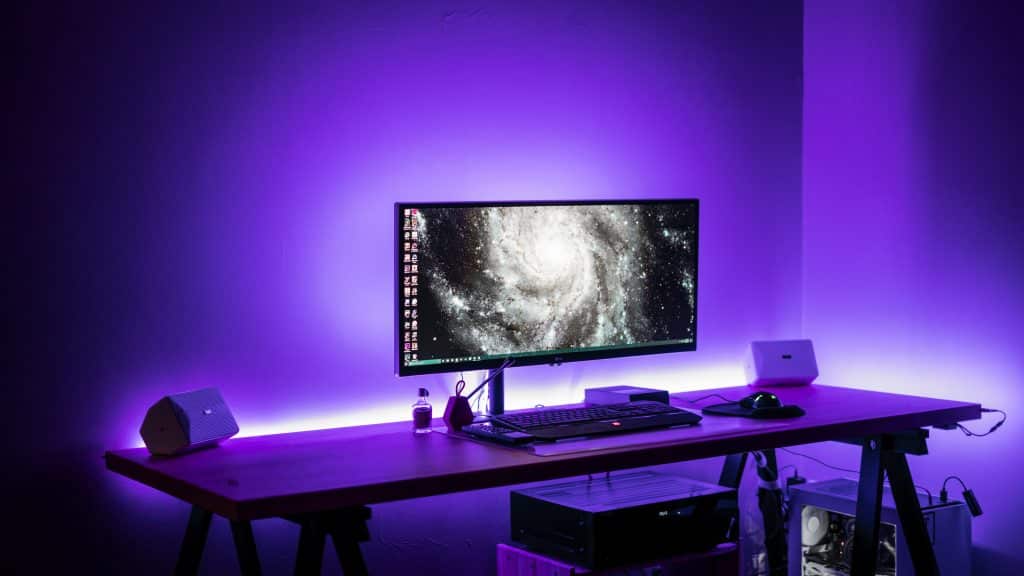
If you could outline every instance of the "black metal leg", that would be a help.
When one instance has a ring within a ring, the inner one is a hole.
[[[932,544],[928,534],[905,454],[899,453],[886,453],[885,458],[885,465],[903,532],[911,555],[915,576],[939,576],[939,571]]]
[[[718,484],[728,488],[738,489],[742,479],[742,475],[748,454],[747,452],[728,454],[724,461]],[[725,536],[727,540],[734,541],[738,539],[740,530],[740,515],[738,497],[722,502],[722,505],[729,505],[731,517],[729,527]]]
[[[331,534],[334,545],[344,576],[367,576],[367,569],[361,551],[359,541],[353,534],[346,530],[333,530]]]
[[[212,513],[197,506],[193,505],[183,541],[180,548],[175,570],[175,576],[191,576],[197,574],[212,518]]]
[[[738,489],[741,482],[743,470],[745,466],[747,456],[746,452],[727,455],[726,457],[718,484],[725,487]]]
[[[331,526],[329,532],[332,538],[338,559],[345,576],[366,576],[367,570],[360,547],[360,542],[369,540],[370,535],[366,521],[371,517],[371,510],[367,507],[358,507],[338,511],[331,515]]]
[[[250,521],[231,521],[231,529],[242,576],[259,576],[261,573],[261,568]]]
[[[295,575],[319,575],[322,568],[324,547],[328,535],[332,538],[337,556],[345,576],[365,576],[368,572],[358,543],[369,539],[368,521],[372,515],[370,507],[361,506],[352,508],[345,508],[285,518],[299,524],[301,528],[298,553],[296,558]]]
[[[883,472],[883,464],[881,438],[866,439],[863,444],[856,510],[853,556],[850,574],[854,576],[875,576],[879,541],[879,527],[881,508]]]
[[[300,538],[295,567],[295,576],[314,575],[320,575],[322,568],[323,553],[325,544],[325,534],[320,528],[317,521],[313,519],[307,519],[301,523]]]
[[[763,518],[765,539],[764,543],[766,551],[770,576],[785,576],[788,570],[788,544],[786,536],[786,524],[783,508],[783,493],[780,485],[776,454],[774,449],[760,451],[764,458],[758,457],[758,467],[757,472],[762,484],[758,490],[758,504]]]

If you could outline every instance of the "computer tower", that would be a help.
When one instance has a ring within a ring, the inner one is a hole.
[[[852,555],[858,482],[847,478],[791,486],[789,529],[789,576],[844,576],[848,574]],[[927,531],[934,548],[938,565],[942,574],[967,575],[971,573],[971,516],[965,504],[957,501],[928,503],[928,495],[918,494]],[[877,574],[887,576],[913,576],[914,571],[891,492],[886,485],[883,492]]]

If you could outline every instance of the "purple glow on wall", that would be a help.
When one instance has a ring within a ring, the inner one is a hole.
[[[166,277],[169,283],[140,294],[148,314],[147,330],[175,328],[188,341],[178,355],[157,353],[117,380],[133,389],[132,399],[119,403],[116,428],[104,433],[113,446],[135,431],[142,406],[168,391],[191,388],[190,373],[200,371],[217,380],[244,433],[405,418],[416,387],[429,386],[437,399],[451,391],[452,377],[436,376],[396,380],[392,375],[390,210],[395,200],[699,197],[703,202],[700,315],[712,320],[701,324],[697,353],[549,369],[516,369],[508,375],[510,407],[577,400],[584,385],[628,380],[678,389],[740,382],[738,370],[723,378],[749,338],[792,335],[798,327],[799,292],[786,284],[799,270],[798,49],[794,42],[784,48],[786,70],[725,57],[710,58],[721,49],[760,49],[771,37],[761,30],[722,34],[728,9],[647,7],[624,15],[621,7],[501,7],[448,13],[426,3],[412,3],[397,12],[369,9],[352,12],[327,34],[315,18],[303,19],[256,51],[222,55],[219,67],[248,71],[224,83],[211,111],[188,138],[195,163],[190,185],[201,191],[185,209],[184,224],[156,251],[186,247],[195,259],[195,274]],[[167,326],[167,291],[185,290],[202,313],[205,326]],[[180,101],[169,94],[154,111],[161,117],[180,115]],[[758,166],[737,165],[756,153]]]
[[[974,520],[975,574],[1017,573],[1024,561],[1016,541],[1022,498],[1011,486],[1024,461],[1018,449],[1022,429],[1013,409],[1023,400],[1019,384],[1024,378],[1024,356],[1020,352],[1020,326],[1024,324],[1024,268],[1024,230],[1017,221],[1023,207],[1019,186],[1022,176],[1015,150],[1020,128],[1020,87],[1005,80],[1018,74],[1021,43],[1012,27],[1009,5],[912,1],[896,3],[807,3],[805,18],[804,181],[804,333],[815,340],[823,380],[836,384],[973,401],[1011,411],[1006,425],[990,438],[966,438],[958,432],[933,432],[930,457],[911,460],[916,481],[936,491],[945,476],[958,473],[988,505],[984,516]],[[842,466],[856,465],[857,454],[829,447],[830,462]],[[993,415],[968,427],[984,432],[997,420]]]
[[[34,6],[24,18],[24,51],[35,59],[18,88],[35,90],[30,143],[37,152],[33,176],[49,193],[37,195],[30,246],[56,247],[34,279],[40,291],[61,287],[32,319],[39,350],[34,383],[16,392],[62,403],[63,410],[31,401],[20,416],[46,433],[19,446],[44,470],[25,481],[52,488],[55,507],[106,523],[111,509],[119,520],[111,530],[87,530],[71,558],[116,572],[168,572],[188,510],[104,473],[98,456],[107,448],[138,445],[137,430],[147,407],[165,394],[206,386],[218,386],[245,435],[407,418],[417,387],[429,387],[436,407],[453,386],[452,376],[393,377],[390,214],[395,200],[697,197],[702,202],[698,352],[511,370],[507,385],[509,407],[579,400],[584,386],[628,383],[679,390],[739,383],[742,350],[750,339],[791,337],[800,331],[801,212],[800,182],[802,18],[800,3],[494,2],[302,3],[272,10],[259,6],[121,6],[117,11],[72,5],[58,16]],[[375,542],[366,546],[368,562],[386,574],[413,563],[448,575],[453,565],[438,562],[437,536],[408,530],[456,509],[441,525],[453,528],[445,546],[475,545],[457,558],[466,574],[489,571],[498,534],[479,519],[505,511],[506,493],[489,491],[375,508]],[[288,524],[270,522],[255,526],[267,572],[290,571],[296,535]],[[216,523],[205,561],[212,572],[236,570],[229,536]],[[167,554],[112,553],[144,525],[153,542],[168,542]],[[71,476],[77,485],[98,487],[85,500],[65,490]]]

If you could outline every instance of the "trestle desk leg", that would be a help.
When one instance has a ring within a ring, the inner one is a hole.
[[[249,521],[231,521],[231,527],[233,538],[240,567],[240,571],[243,576],[259,576],[261,573],[261,568],[251,524]]]
[[[296,559],[295,570],[296,576],[319,575],[322,569],[323,552],[325,545],[325,534],[320,528],[318,520],[310,518],[301,522],[299,545]]]
[[[920,576],[938,576],[939,572],[933,546],[928,534],[905,454],[894,452],[885,454],[886,468],[904,537],[910,553],[915,575]]]
[[[192,576],[198,573],[199,566],[207,538],[212,518],[212,513],[198,506],[193,505],[183,541],[181,545],[174,573],[178,576]]]

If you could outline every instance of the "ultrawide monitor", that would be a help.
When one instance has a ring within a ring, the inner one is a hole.
[[[697,200],[657,200],[645,201],[504,202],[500,203],[396,203],[396,313],[397,373],[403,375],[495,368],[511,357],[517,366],[693,350],[696,345],[698,206]]]

